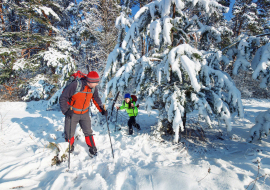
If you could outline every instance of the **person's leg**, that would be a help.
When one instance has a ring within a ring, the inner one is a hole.
[[[141,130],[140,126],[137,122],[136,124],[136,118],[135,120],[136,116],[134,116],[134,120],[131,121],[133,122],[132,125],[139,130]]]
[[[88,136],[93,135],[93,131],[91,127],[91,122],[90,117],[88,112],[84,114],[81,114],[81,119],[80,117],[79,123],[82,129],[85,136]]]
[[[93,132],[91,128],[91,122],[90,117],[88,112],[86,113],[81,115],[81,119],[80,119],[79,123],[82,129],[85,136],[85,140],[87,145],[88,145],[90,154],[95,155],[97,154],[97,148],[96,148],[93,136]]]
[[[78,124],[79,116],[80,115],[74,114],[73,114],[72,118],[68,117],[65,117],[65,126],[64,130],[65,136],[65,141],[68,142],[70,141],[71,148],[70,152],[73,152],[74,150],[74,136],[76,128],[77,122]],[[71,126],[71,130],[70,132],[70,128]],[[71,131],[71,135],[70,133]]]
[[[97,155],[97,148],[96,148],[94,140],[93,135],[89,135],[91,136],[85,136],[85,140],[87,145],[88,145],[90,154],[93,155]]]
[[[134,122],[134,118],[135,120],[134,116],[131,116],[128,121],[129,131],[129,133],[127,134],[132,135],[133,134],[133,130],[132,125]]]

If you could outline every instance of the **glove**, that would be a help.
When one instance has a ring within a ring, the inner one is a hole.
[[[102,109],[102,110],[101,114],[105,116],[108,116],[108,114],[107,110]]]
[[[73,111],[69,109],[67,112],[66,111],[64,115],[67,117],[70,117],[71,118],[74,113]]]

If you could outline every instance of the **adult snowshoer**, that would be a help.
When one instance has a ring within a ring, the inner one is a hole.
[[[128,121],[129,131],[129,133],[127,134],[131,135],[133,134],[133,130],[132,125],[138,129],[139,130],[141,130],[140,125],[136,123],[136,121],[135,119],[138,114],[138,108],[139,107],[135,106],[136,102],[132,100],[131,96],[128,92],[124,97],[125,99],[120,107],[116,107],[117,110],[121,110],[125,109],[129,116],[130,117]]]
[[[88,73],[87,78],[78,79],[81,81],[75,80],[67,86],[64,90],[59,100],[62,113],[65,115],[65,140],[70,143],[71,147],[70,152],[74,152],[74,137],[76,126],[79,122],[85,136],[85,141],[89,148],[90,155],[97,155],[97,148],[96,148],[93,136],[93,132],[91,128],[91,122],[89,114],[90,101],[93,100],[93,102],[99,111],[104,115],[108,115],[107,111],[103,109],[102,103],[99,96],[97,86],[100,79],[98,73],[94,71]],[[80,81],[81,88],[79,91],[76,91],[77,86]]]

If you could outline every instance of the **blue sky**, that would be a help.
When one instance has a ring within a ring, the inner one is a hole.
[[[232,16],[233,18],[232,12],[232,8],[235,2],[235,0],[231,0],[230,3],[231,1],[230,8],[230,9],[228,13],[224,14],[226,19],[229,20],[231,20]]]
[[[235,2],[235,0],[231,0],[230,8],[228,13],[224,14],[224,15],[227,20],[231,20],[232,16],[233,16],[232,13],[232,8]],[[139,6],[135,6],[137,7],[133,7],[132,10],[132,17],[138,12],[139,8]]]

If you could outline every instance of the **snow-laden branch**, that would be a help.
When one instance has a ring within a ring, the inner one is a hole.
[[[270,81],[270,70],[269,72],[270,66],[270,43],[267,44],[259,48],[256,53],[251,65],[254,70],[253,75],[252,73],[252,78],[255,79],[259,78],[261,75],[261,82],[260,87],[262,88],[266,88]]]
[[[182,42],[188,41],[192,38],[195,43],[204,43],[199,40],[202,35],[205,40],[209,42],[209,37],[214,38],[216,42],[220,42],[223,32],[217,29],[213,26],[207,26],[203,21],[195,18],[189,18],[185,9],[187,5],[190,8],[199,7],[205,17],[209,17],[214,13],[221,14],[229,9],[212,0],[160,0],[151,2],[140,9],[134,17],[134,21],[122,42],[119,42],[108,58],[107,64],[104,75],[101,82],[102,86],[106,85],[106,96],[111,92],[114,96],[119,91],[124,94],[129,84],[126,79],[133,79],[136,90],[136,94],[140,101],[145,100],[148,113],[150,113],[152,105],[159,106],[160,115],[159,117],[160,121],[165,120],[170,123],[175,135],[174,141],[178,143],[179,134],[183,129],[183,124],[182,117],[185,113],[193,111],[195,109],[199,110],[199,115],[206,120],[207,124],[211,127],[211,118],[214,116],[225,123],[227,131],[231,131],[230,121],[232,113],[237,112],[240,117],[243,116],[243,109],[241,101],[241,95],[231,80],[226,74],[219,70],[221,60],[226,60],[217,47],[210,51],[204,51]],[[151,46],[151,51],[144,55],[137,53],[142,52],[141,47],[141,43],[143,39],[149,39],[148,47]],[[179,14],[173,19],[172,14],[174,3]],[[119,20],[116,25],[121,25]]]
[[[54,12],[51,8],[43,6],[37,6],[39,7],[35,7],[34,10],[35,10],[41,15],[43,15],[42,11],[45,11],[43,12],[47,15],[51,15],[56,19],[59,21],[61,21],[60,17]]]
[[[270,131],[270,109],[267,110],[267,111],[259,113],[255,120],[256,123],[255,124],[251,129],[249,133],[250,133],[250,137],[249,137],[248,141],[251,142],[256,139],[261,140],[262,138],[263,137],[268,135]]]

